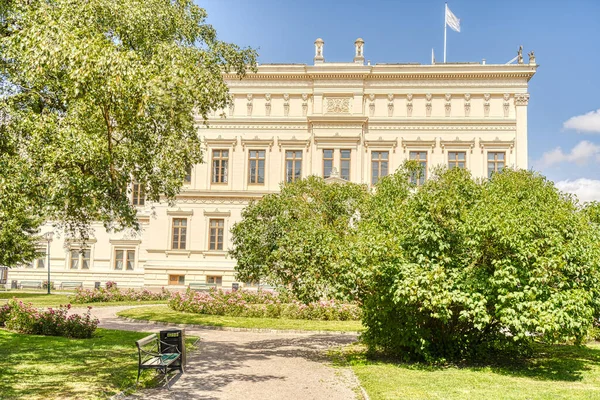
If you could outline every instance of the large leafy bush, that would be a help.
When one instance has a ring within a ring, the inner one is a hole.
[[[363,338],[370,348],[406,358],[431,360],[479,356],[497,350],[525,350],[533,340],[580,343],[584,339],[598,309],[600,248],[598,230],[572,198],[559,192],[550,181],[533,172],[508,170],[484,181],[474,181],[467,170],[439,170],[421,188],[410,188],[405,169],[384,179],[371,199],[359,227],[359,232],[350,245],[354,254],[350,260],[362,274],[360,296],[363,303],[363,322],[367,329]]]

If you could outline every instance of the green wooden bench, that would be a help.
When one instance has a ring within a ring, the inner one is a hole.
[[[171,344],[161,341],[157,334],[152,334],[135,342],[136,343],[139,357],[137,383],[139,383],[141,372],[146,369],[154,369],[163,374],[168,389],[170,389],[167,375],[170,370],[176,369],[183,373],[183,365],[182,361],[178,366],[171,367],[176,361],[181,359],[181,353],[175,344]]]
[[[42,287],[42,282],[40,281],[20,281],[19,284],[19,288],[23,289],[24,288],[28,288],[41,289]]]
[[[217,288],[217,284],[211,283],[195,282],[191,282],[188,286],[190,290],[201,291],[208,291],[212,288],[216,289]]]
[[[69,289],[82,288],[83,286],[83,282],[62,282],[60,286],[61,289]]]

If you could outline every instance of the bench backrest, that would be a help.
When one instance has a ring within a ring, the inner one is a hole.
[[[136,342],[136,346],[140,349],[153,342],[158,342],[158,338],[157,334],[152,334],[137,341]]]

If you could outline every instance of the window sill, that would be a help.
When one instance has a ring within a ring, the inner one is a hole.
[[[225,256],[226,259],[228,255],[228,251],[220,250],[208,250],[204,252],[203,253],[204,257],[209,256]]]

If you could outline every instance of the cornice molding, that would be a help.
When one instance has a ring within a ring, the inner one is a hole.
[[[222,138],[220,134],[217,138],[204,138],[204,143],[208,146],[224,146],[231,147],[233,152],[234,150],[235,152],[235,146],[236,148],[238,140],[237,136],[233,138],[230,139]]]
[[[231,212],[229,211],[220,211],[217,209],[213,210],[215,211],[210,211],[204,210],[203,214],[207,217],[229,217],[231,216]]]
[[[342,136],[338,134],[334,136],[315,136],[314,141],[317,147],[317,148],[321,148],[325,147],[329,145],[350,145],[357,146],[360,144],[361,138],[360,136]]]
[[[167,215],[170,216],[192,216],[193,214],[193,210],[183,210],[180,208],[176,209],[168,209],[167,211]]]
[[[369,147],[370,148],[392,148],[394,153],[398,144],[398,140],[396,139],[384,139],[381,137],[377,138],[379,139],[373,140],[365,140],[364,143],[365,153],[368,152]]]
[[[493,140],[484,140],[479,137],[479,145],[481,149],[481,152],[483,155],[484,149],[509,149],[511,153],[513,152],[515,141],[514,139],[510,140],[502,140],[497,137]]]
[[[404,153],[406,153],[408,147],[409,148],[427,148],[431,146],[432,152],[436,145],[436,141],[435,139],[431,140],[423,140],[419,137],[418,136],[416,140],[406,140],[402,139],[401,144],[403,148]]]
[[[268,139],[261,139],[256,136],[254,139],[248,139],[242,138],[241,141],[242,146],[242,150],[245,150],[246,147],[260,147],[264,148],[268,147],[270,152],[272,149],[272,147],[274,143],[274,138]]]
[[[310,139],[303,139],[305,140],[293,138],[291,139],[279,139],[278,137],[277,143],[280,150],[281,152],[282,147],[291,148],[304,148],[304,147],[308,150],[310,146]]]
[[[467,149],[472,151],[475,146],[475,139],[469,140],[462,140],[458,137],[454,140],[440,140],[440,145],[443,154],[446,148],[451,149]]]

